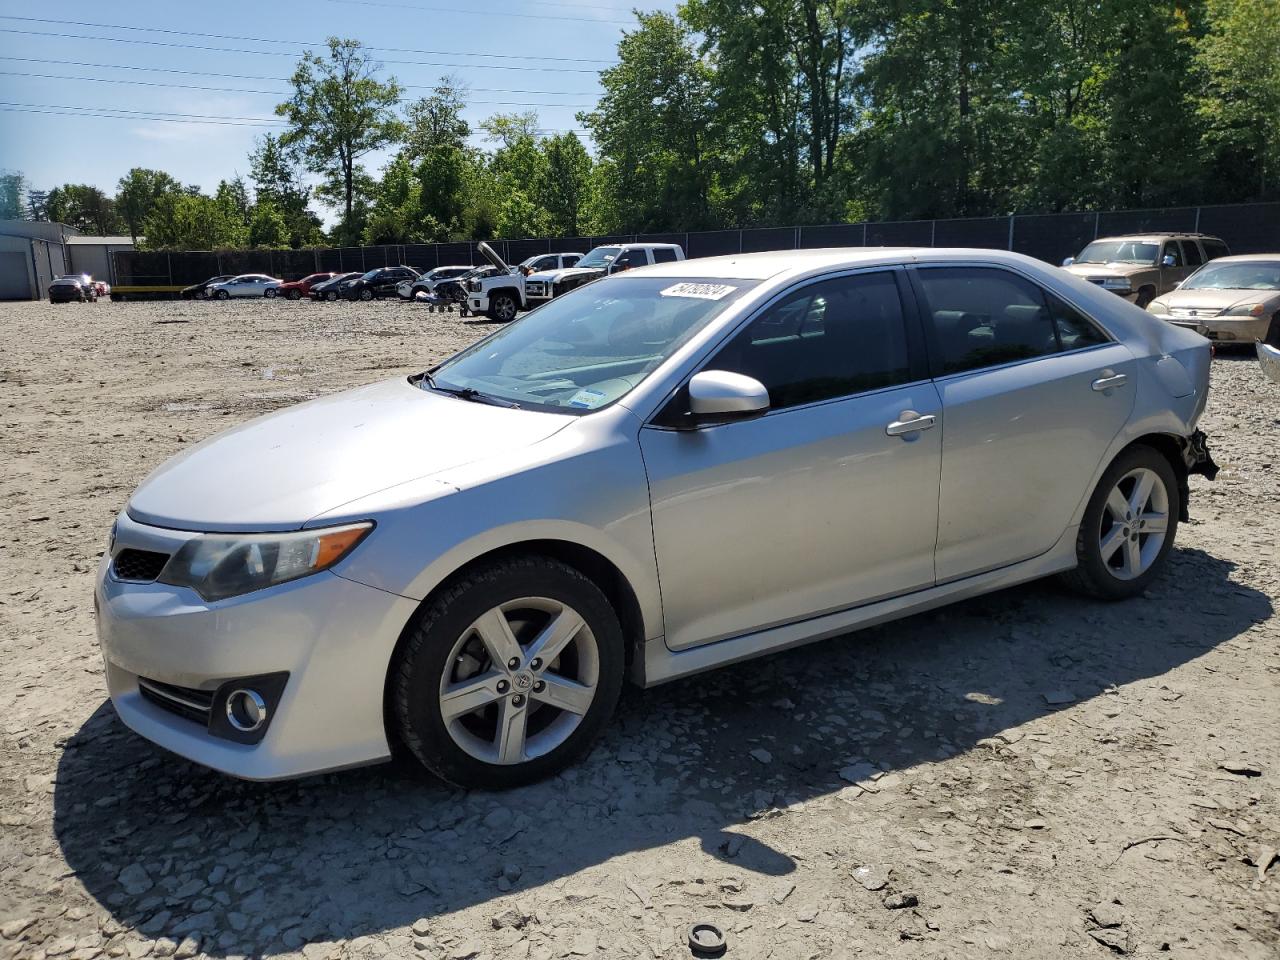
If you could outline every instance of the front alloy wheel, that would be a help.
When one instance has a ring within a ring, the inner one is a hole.
[[[373,291],[367,288],[360,291],[359,296],[362,301],[371,301],[374,296]]]
[[[588,747],[612,712],[620,692],[624,663],[622,634],[615,613],[598,587],[577,570],[547,557],[526,556],[501,561],[468,574],[436,598],[407,631],[391,673],[390,690],[401,739],[423,764],[446,780],[468,787],[504,788],[534,781],[562,769]]]
[[[498,294],[491,298],[489,313],[491,319],[501,322],[509,322],[515,319],[517,312],[517,305],[513,297],[508,294]]]

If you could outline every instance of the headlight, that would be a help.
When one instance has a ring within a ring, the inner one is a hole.
[[[1101,285],[1106,289],[1116,291],[1127,292],[1131,290],[1131,283],[1128,278],[1119,277],[1115,278],[1108,278],[1104,279]]]
[[[1265,305],[1262,303],[1255,303],[1251,304],[1239,304],[1232,307],[1223,314],[1223,316],[1242,317],[1261,317],[1265,311]]]
[[[1146,311],[1157,314],[1168,314],[1168,309],[1167,304],[1159,300],[1153,300],[1148,306]]]
[[[158,578],[159,582],[192,588],[206,600],[213,601],[240,595],[310,575],[328,568],[350,553],[374,526],[370,521],[345,526],[278,534],[202,535],[187,541],[171,559]]]

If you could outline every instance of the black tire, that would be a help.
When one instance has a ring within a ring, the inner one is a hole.
[[[338,298],[338,295],[336,291],[326,291],[324,295],[324,299],[329,302],[336,302]]]
[[[514,320],[518,314],[518,305],[513,295],[503,292],[499,292],[490,297],[489,307],[487,315],[490,319],[501,322],[509,322]]]
[[[359,296],[360,300],[368,302],[374,300],[374,292],[370,289],[366,288],[359,291]]]
[[[228,291],[224,290],[219,290],[216,294],[216,299],[225,301],[230,299],[230,295]]]
[[[292,288],[287,293],[287,298],[296,301],[302,299],[302,292],[296,288]]]
[[[1181,508],[1181,494],[1178,479],[1171,464],[1158,450],[1139,444],[1124,450],[1104,473],[1088,504],[1078,533],[1076,546],[1077,568],[1062,574],[1064,581],[1074,590],[1099,599],[1111,601],[1126,599],[1142,593],[1161,572],[1175,541]],[[1146,468],[1158,475],[1168,499],[1167,526],[1164,542],[1155,558],[1145,572],[1132,579],[1120,579],[1103,559],[1100,544],[1108,496],[1124,476],[1137,468]]]
[[[1139,290],[1138,295],[1134,304],[1140,308],[1144,309],[1155,299],[1155,292],[1153,288],[1149,287],[1144,287]]]
[[[270,299],[277,297],[278,291],[274,288],[267,288],[264,292],[264,297]]]
[[[614,712],[621,690],[625,669],[624,639],[616,613],[599,587],[579,571],[547,556],[527,555],[497,561],[463,575],[422,608],[408,626],[392,663],[388,685],[391,712],[400,740],[421,763],[445,781],[468,788],[507,789],[543,779],[567,767],[587,750]],[[544,597],[568,604],[580,613],[596,640],[600,663],[595,698],[577,727],[562,744],[543,755],[514,765],[491,764],[475,757],[453,742],[441,713],[438,692],[454,644],[481,615],[503,602],[524,597]]]

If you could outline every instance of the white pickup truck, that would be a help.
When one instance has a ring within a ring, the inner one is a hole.
[[[525,295],[529,310],[563,293],[603,276],[637,267],[686,259],[681,246],[673,244],[649,243],[628,243],[595,247],[572,267],[531,273],[525,280]]]
[[[469,279],[467,286],[467,308],[470,313],[486,315],[497,321],[512,321],[519,311],[531,309],[566,291],[606,275],[639,266],[686,259],[682,248],[675,244],[631,243],[596,247],[571,267],[534,273],[526,277],[512,268],[485,242],[479,242],[477,249],[498,271],[495,276]]]
[[[507,321],[514,319],[518,311],[530,309],[525,297],[525,279],[533,270],[569,266],[577,262],[582,255],[576,252],[541,255],[529,258],[517,267],[510,267],[488,243],[480,242],[477,246],[478,251],[497,272],[492,275],[471,276],[466,279],[466,310],[477,315],[483,313],[496,320]]]

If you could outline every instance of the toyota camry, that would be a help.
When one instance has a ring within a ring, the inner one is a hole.
[[[98,627],[111,699],[125,724],[169,750],[240,778],[281,778],[384,760],[399,743],[439,776],[458,784],[500,789],[549,775],[582,754],[608,720],[626,680],[649,686],[1053,574],[1106,601],[1133,597],[1161,574],[1188,506],[1189,474],[1215,472],[1197,422],[1207,402],[1210,343],[1062,270],[997,250],[865,249],[752,254],[660,264],[602,279],[561,296],[429,370],[325,397],[234,427],[163,464],[140,485],[114,523],[95,586]]]

